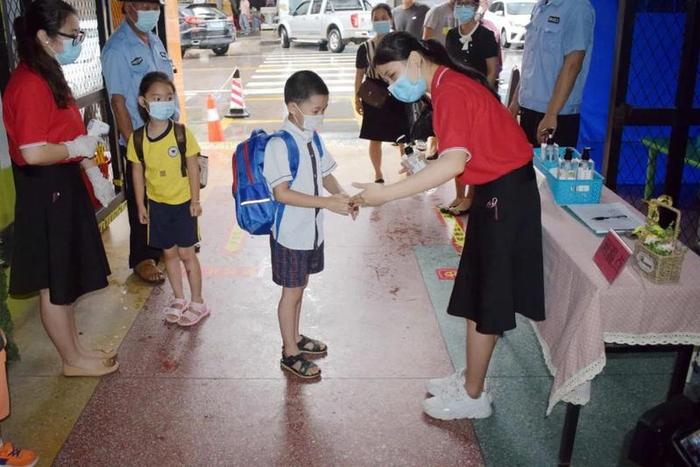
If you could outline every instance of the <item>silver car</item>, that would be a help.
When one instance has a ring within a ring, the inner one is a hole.
[[[304,0],[288,13],[281,15],[279,20],[278,33],[283,48],[288,48],[292,42],[315,43],[319,44],[322,50],[329,50],[335,53],[339,53],[343,51],[347,43],[361,43],[369,39],[372,26],[370,15],[371,5],[364,0]]]

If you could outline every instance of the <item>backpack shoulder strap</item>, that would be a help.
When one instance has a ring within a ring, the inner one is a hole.
[[[324,155],[324,151],[323,146],[321,142],[319,134],[315,131],[313,135],[313,140],[317,147],[318,147],[319,153],[319,158],[321,158],[322,159]]]
[[[187,168],[186,157],[187,143],[186,130],[184,125],[174,121],[174,133],[177,145],[181,160],[181,173],[183,177],[187,177]]]
[[[281,138],[284,142],[286,146],[287,150],[290,169],[292,179],[296,178],[298,170],[299,164],[299,149],[292,135],[286,131],[281,130],[271,135],[271,137],[276,137]]]
[[[299,165],[299,149],[292,135],[286,131],[281,130],[269,136],[270,138],[277,137],[281,138],[284,142],[287,149],[290,172],[293,181],[296,177]],[[276,233],[275,238],[279,240],[279,231],[281,222],[285,208],[285,204],[278,203],[276,208],[275,217],[276,218],[275,225]]]
[[[144,125],[133,132],[133,143],[136,154],[139,161],[142,165],[145,165],[144,160],[143,143],[145,127]]]

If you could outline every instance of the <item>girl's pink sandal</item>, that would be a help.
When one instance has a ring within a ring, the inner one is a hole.
[[[193,326],[200,322],[204,318],[210,315],[210,309],[204,304],[200,304],[191,302],[188,307],[181,315],[178,321],[179,326],[188,327]]]
[[[182,315],[188,308],[188,304],[186,300],[182,299],[174,299],[163,311],[165,316],[165,320],[169,323],[178,323]]]

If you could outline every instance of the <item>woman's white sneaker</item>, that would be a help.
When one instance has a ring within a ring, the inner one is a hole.
[[[430,379],[426,384],[426,389],[429,394],[433,396],[437,396],[455,394],[455,391],[458,395],[461,387],[462,391],[465,383],[465,376],[466,368],[461,368],[451,375],[443,378]],[[487,386],[485,384],[484,391],[489,403],[493,403],[492,396],[487,390]]]
[[[424,400],[423,405],[423,409],[426,414],[434,418],[442,420],[451,420],[468,418],[471,419],[480,419],[489,417],[492,413],[491,399],[487,392],[482,392],[478,399],[473,399],[468,395],[462,386],[461,389]]]
[[[452,392],[457,385],[464,386],[464,378],[465,368],[461,368],[449,376],[441,378],[431,379],[426,383],[426,391],[433,396],[438,396],[450,392]]]

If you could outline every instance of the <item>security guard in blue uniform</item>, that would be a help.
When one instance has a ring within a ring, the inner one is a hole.
[[[130,227],[130,246],[129,265],[140,278],[150,283],[162,283],[165,277],[156,265],[162,251],[151,248],[147,245],[147,227],[139,222],[131,178],[131,163],[126,160],[126,144],[133,131],[145,124],[139,114],[137,100],[140,83],[144,75],[153,71],[165,72],[172,80],[174,71],[172,63],[163,44],[157,35],[152,32],[158,23],[161,3],[157,0],[135,2],[124,0],[123,9],[125,19],[105,44],[101,57],[103,73],[112,108],[120,135],[120,152],[126,164],[124,180]]]
[[[584,87],[590,64],[594,32],[595,12],[589,0],[539,0],[533,10],[531,21],[526,27],[526,31],[520,84],[510,108],[514,115],[520,114],[520,124],[532,145],[538,145],[546,139],[550,130],[554,130],[554,139],[560,146],[573,146],[577,144],[580,122],[580,109]]]

